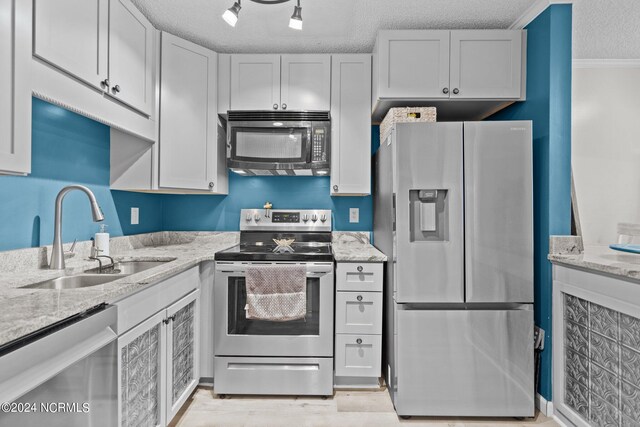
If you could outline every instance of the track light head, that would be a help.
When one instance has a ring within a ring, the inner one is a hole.
[[[241,8],[240,0],[237,0],[233,5],[232,7],[227,10],[226,10],[222,16],[223,18],[230,26],[235,27],[236,23],[237,23],[238,19],[239,12]]]

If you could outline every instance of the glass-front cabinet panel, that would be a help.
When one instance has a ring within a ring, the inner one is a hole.
[[[124,427],[151,426],[161,425],[160,383],[161,379],[161,342],[164,330],[162,326],[164,311],[119,337],[120,387],[120,425]]]
[[[307,301],[305,318],[286,322],[247,319],[245,309],[247,304],[246,281],[244,277],[229,277],[228,282],[228,308],[227,331],[228,335],[276,335],[285,336],[289,335],[296,336],[304,335],[309,336],[318,336],[320,331],[320,278],[308,278],[306,295]]]

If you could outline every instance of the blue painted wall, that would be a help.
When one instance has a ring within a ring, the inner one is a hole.
[[[571,201],[570,197],[571,167],[571,54],[572,9],[570,4],[552,5],[527,26],[528,34],[527,69],[527,100],[513,105],[490,118],[497,120],[533,120],[534,202],[534,248],[535,322],[546,331],[545,350],[542,355],[541,374],[539,392],[544,398],[550,401],[552,397],[552,281],[551,263],[547,260],[549,235],[570,235]]]
[[[161,200],[153,195],[113,192],[109,191],[109,127],[35,98],[33,102],[32,139],[32,174],[26,177],[0,176],[0,250],[6,250],[51,244],[53,236],[54,201],[59,190],[66,185],[79,183],[86,185],[94,192],[105,215],[105,224],[109,225],[108,231],[115,236],[124,234],[159,230],[161,226]],[[81,192],[72,192],[65,197],[63,217],[63,239],[66,243],[74,239],[87,240],[98,230],[98,224],[92,222],[88,199]],[[129,222],[129,214],[124,215],[130,205],[141,207],[141,227],[122,227],[120,219],[125,218],[122,224]]]

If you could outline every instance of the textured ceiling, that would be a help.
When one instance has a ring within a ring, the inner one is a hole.
[[[574,59],[640,59],[640,0],[574,0],[573,13],[574,36],[573,55]]]
[[[377,29],[413,29],[508,28],[531,4],[533,0],[300,0],[303,10],[304,30],[300,32],[289,28],[287,23],[293,11],[294,1],[278,5],[263,5],[246,0],[242,0],[242,8],[237,26],[233,29],[221,19],[222,13],[233,4],[233,0],[132,0],[156,27],[220,52],[256,53],[261,52],[296,53],[311,52],[371,52]],[[622,0],[610,0],[605,3],[617,2]]]

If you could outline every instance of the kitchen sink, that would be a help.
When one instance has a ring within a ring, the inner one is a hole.
[[[21,287],[23,288],[44,289],[75,289],[95,286],[114,281],[126,276],[128,274],[112,274],[108,275],[100,274],[77,274],[79,275],[68,276],[64,276],[33,284]]]
[[[99,273],[102,275],[107,275],[111,276],[121,274],[128,275],[140,272],[162,265],[171,261],[169,260],[165,260],[161,261],[128,261],[116,262],[113,266],[111,265],[106,266],[101,273],[98,267],[85,271],[85,273]]]

